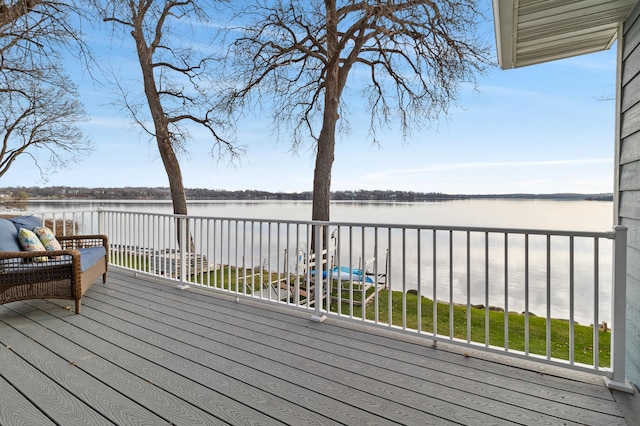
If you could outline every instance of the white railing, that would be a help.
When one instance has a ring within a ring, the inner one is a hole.
[[[374,224],[201,217],[115,211],[41,214],[57,227],[73,222],[74,227],[65,226],[64,232],[108,234],[112,264],[144,273],[176,280],[182,288],[193,285],[308,310],[317,322],[331,315],[429,337],[434,342],[443,341],[605,375],[611,387],[625,386],[624,357],[626,251],[626,228],[618,226],[612,232],[584,232],[517,229]]]

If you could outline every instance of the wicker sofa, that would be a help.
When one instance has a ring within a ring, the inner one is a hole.
[[[0,217],[0,304],[27,299],[51,298],[75,300],[75,313],[80,313],[81,299],[90,286],[101,276],[106,283],[108,259],[108,241],[105,235],[69,236],[55,236],[62,250],[36,251],[24,251],[18,238],[20,228],[33,229],[37,226],[42,226],[40,219],[34,216]]]

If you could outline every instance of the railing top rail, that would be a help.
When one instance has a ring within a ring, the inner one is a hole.
[[[468,226],[442,225],[410,224],[399,224],[364,222],[311,221],[307,220],[274,219],[264,218],[253,218],[210,216],[178,215],[170,213],[138,212],[134,211],[108,210],[98,209],[99,212],[144,215],[166,217],[182,217],[203,220],[211,219],[215,220],[245,222],[272,223],[319,226],[344,227],[389,228],[441,231],[450,231],[480,233],[503,234],[538,235],[542,235],[615,239],[615,233],[612,226],[612,231],[589,231],[542,229],[514,228]]]

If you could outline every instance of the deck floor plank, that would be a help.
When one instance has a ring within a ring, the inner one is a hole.
[[[34,325],[25,332],[33,339],[44,344],[66,359],[68,364],[85,372],[85,376],[94,377],[112,392],[104,391],[98,396],[113,421],[120,424],[160,424],[164,423],[183,424],[209,424],[222,422],[219,418],[212,415],[176,396],[161,389],[150,380],[137,374],[136,365],[137,359],[129,354],[113,351],[103,344],[103,340],[90,333],[84,333],[65,321],[56,318],[46,311],[53,308],[64,317],[82,318],[54,304],[44,304],[39,301],[29,301],[28,306],[21,309]],[[120,401],[120,395],[126,395],[130,401]],[[233,424],[236,419],[230,419],[229,424]],[[191,385],[186,379],[184,385]],[[71,380],[74,384],[80,380]]]
[[[10,326],[4,324],[0,329],[0,341],[2,345],[0,352],[0,370],[4,379],[8,382],[21,394],[28,398],[32,405],[31,415],[39,417],[39,413],[47,417],[57,424],[76,424],[109,425],[113,424],[100,414],[91,406],[85,403],[58,383],[55,377],[51,377],[37,367],[45,363],[56,364],[55,355],[49,360],[50,352],[43,348],[36,348],[33,355],[36,360],[33,364],[19,355],[22,345],[28,345],[30,339],[24,336],[15,345],[6,337],[12,330]],[[3,318],[8,311],[7,309],[1,309]],[[66,374],[64,367],[59,374]]]
[[[142,341],[131,338],[130,331],[134,324],[121,324],[125,333],[111,327],[118,319],[103,317],[104,323],[92,321],[91,309],[87,305],[86,314],[83,306],[83,316],[78,316],[60,309],[56,300],[47,305],[32,304],[48,315],[56,317],[62,325],[54,326],[56,331],[65,335],[69,340],[79,344],[86,344],[92,352],[98,354],[109,362],[122,367],[127,373],[137,378],[143,383],[149,384],[154,392],[144,389],[142,394],[158,392],[163,395],[156,395],[151,404],[143,400],[136,403],[149,406],[153,405],[156,410],[162,409],[163,416],[175,416],[181,411],[185,411],[181,417],[170,419],[174,424],[216,424],[220,423],[237,424],[278,424],[273,418],[249,407],[229,397],[233,390],[224,379],[217,377],[209,379],[221,392],[197,383],[198,378],[207,377],[205,371],[199,371],[187,362],[168,355],[166,351],[155,345],[144,345]],[[90,335],[100,336],[95,342],[85,343]],[[241,394],[248,400],[254,400],[258,394]],[[285,411],[278,414],[294,417],[292,413]],[[50,324],[55,321],[45,320]],[[321,424],[316,422],[309,424]]]
[[[473,383],[489,385],[479,388],[480,396],[489,393],[499,398],[503,395],[526,395],[526,399],[520,401],[520,406],[530,409],[532,398],[540,411],[565,415],[569,418],[579,418],[582,410],[587,410],[615,414],[619,412],[617,404],[611,399],[604,396],[600,392],[596,395],[589,395],[595,385],[574,381],[572,389],[560,391],[550,386],[550,382],[556,382],[554,377],[542,384],[528,381],[521,376],[516,380],[509,376],[503,376],[501,366],[495,366],[491,369],[483,370],[468,356],[448,356],[447,360],[430,357],[434,352],[443,353],[430,347],[419,348],[417,353],[415,344],[408,346],[394,342],[395,346],[391,349],[371,342],[358,340],[351,334],[345,334],[343,328],[321,327],[326,334],[325,340],[341,348],[350,348],[354,354],[369,351],[377,364],[396,372],[416,375],[416,366],[424,367],[420,372],[428,374],[431,379],[443,382],[450,382],[452,385],[466,389],[472,389],[478,387]],[[565,408],[566,403],[577,408],[575,414]],[[517,405],[517,401],[511,398],[510,403]],[[507,371],[512,372],[516,369],[510,366]],[[559,405],[555,403],[560,399],[564,402]],[[585,387],[589,388],[584,395],[583,391]],[[339,355],[346,358],[346,352]],[[606,395],[611,395],[605,387]]]
[[[185,312],[175,312],[170,306],[162,306],[160,310],[139,309],[140,316],[132,318],[133,313],[122,308],[128,305],[125,299],[114,299],[110,309],[105,309],[107,294],[102,301],[103,313],[92,312],[88,315],[119,328],[126,328],[138,340],[162,347],[177,339],[184,344],[172,350],[179,356],[196,360],[198,365],[193,367],[207,366],[216,370],[214,378],[233,370],[237,377],[254,389],[259,388],[279,399],[286,399],[305,411],[312,409],[326,418],[331,417],[340,422],[353,423],[367,423],[390,415],[406,424],[423,424],[429,417],[434,424],[439,422],[448,423],[448,420],[439,419],[425,412],[400,405],[350,386],[337,386],[336,382],[308,372],[313,366],[313,359],[301,359],[304,366],[295,368],[296,363],[289,363],[278,356],[269,356],[267,348],[259,342],[236,338],[222,331],[218,340],[214,340],[216,331],[199,324],[204,318],[194,316],[186,320],[175,317],[177,313],[184,316]],[[123,317],[129,317],[130,324],[121,323]],[[93,307],[93,301],[87,300],[86,307]],[[366,411],[358,407],[367,407]],[[219,323],[224,323],[221,316]],[[262,336],[269,339],[269,335]]]
[[[33,409],[33,404],[13,386],[3,378],[0,373],[0,395],[2,395],[2,403],[0,403],[0,425],[29,426],[44,426],[55,425],[55,423],[41,412]],[[0,348],[0,353],[6,351],[6,348]]]
[[[452,357],[450,353],[432,348],[428,339],[423,339],[418,344],[397,340],[369,335],[363,340],[361,330],[351,332],[343,327],[328,323],[318,324],[298,316],[278,314],[277,323],[281,328],[276,331],[273,324],[263,325],[258,316],[252,320],[260,327],[253,330],[260,334],[267,333],[275,333],[277,338],[297,343],[304,341],[307,346],[315,344],[331,354],[341,351],[340,356],[360,360],[364,353],[374,357],[372,364],[379,365],[386,364],[388,369],[403,369],[405,373],[412,374],[413,367],[422,365],[438,373],[444,369],[459,370],[457,374],[453,370],[446,373],[464,379],[473,378],[518,392],[525,392],[529,395],[552,401],[557,400],[560,396],[570,404],[605,412],[618,413],[617,406],[610,393],[602,384],[602,379],[588,376],[586,382],[563,378],[510,367],[502,369],[499,364],[465,356]],[[212,302],[196,302],[201,303],[205,311],[198,313],[198,318],[210,312],[223,313],[222,319],[213,318],[212,322],[216,324],[226,318],[233,327],[238,321],[251,321],[249,311],[241,313],[243,306],[236,304],[229,308],[224,305],[217,305],[215,310],[210,309]],[[296,333],[293,324],[303,327],[317,328],[318,332],[311,340],[304,334]],[[156,294],[144,293],[137,294],[149,298],[155,298]],[[345,352],[347,347],[352,347],[352,353]],[[155,302],[161,304],[164,300],[156,298]],[[326,345],[334,345],[332,349],[326,350]],[[248,322],[241,329],[248,329]],[[502,371],[510,373],[503,377]],[[386,346],[391,342],[392,347]]]
[[[224,348],[232,347],[250,352],[254,349],[253,342],[262,346],[261,355],[282,361],[289,365],[301,365],[305,371],[314,371],[317,377],[298,380],[298,383],[319,383],[318,391],[334,394],[341,393],[346,400],[346,391],[336,388],[336,384],[368,390],[374,394],[407,405],[406,410],[420,406],[426,416],[429,412],[446,410],[456,413],[451,418],[468,424],[474,422],[481,424],[504,421],[508,423],[525,420],[529,422],[552,423],[561,419],[580,423],[591,420],[608,421],[608,416],[602,416],[596,409],[589,413],[557,402],[505,391],[501,387],[466,379],[464,370],[451,380],[448,372],[442,372],[439,368],[452,369],[443,363],[437,367],[420,365],[417,355],[412,365],[401,364],[401,368],[394,368],[395,360],[402,355],[397,351],[386,358],[372,352],[345,349],[346,342],[339,343],[307,337],[303,330],[315,326],[306,322],[302,325],[303,331],[298,331],[293,327],[277,329],[271,324],[256,320],[243,320],[247,313],[238,314],[238,306],[233,301],[231,307],[216,303],[216,309],[211,309],[211,302],[207,305],[208,309],[192,307],[187,310],[183,301],[179,312],[170,307],[173,298],[155,294],[145,294],[132,290],[131,296],[148,298],[157,305],[156,311],[146,311],[144,317],[152,317],[153,322],[162,322],[164,316],[172,316],[166,327],[200,328],[198,335],[209,335],[217,330],[220,334],[216,342]],[[121,290],[115,293],[115,305],[127,303]],[[228,327],[239,328],[233,336],[225,335],[224,324]],[[542,407],[536,411],[531,410],[532,402],[535,407]],[[178,313],[185,319],[176,320]],[[198,312],[190,315],[186,310]],[[270,336],[265,342],[264,336]]]
[[[473,369],[466,370],[460,363],[453,367],[440,365],[426,373],[427,380],[433,380],[430,376],[438,376],[424,392],[440,396],[449,401],[456,401],[459,405],[469,400],[474,404],[473,408],[479,413],[490,414],[513,421],[556,422],[560,420],[567,422],[575,422],[579,424],[598,424],[615,422],[619,415],[619,409],[611,398],[585,398],[578,393],[570,392],[556,393],[547,391],[547,386],[533,386],[530,382],[521,386],[518,392],[511,392],[493,384],[495,377],[479,377],[483,381],[475,383],[467,379],[467,373],[473,373]],[[181,305],[202,305],[202,309],[194,319],[211,312],[222,313],[222,318],[212,318],[211,323],[217,324],[225,318],[230,318],[243,307],[236,304],[226,308],[220,299],[213,301],[191,301],[188,297],[181,300]],[[348,358],[346,353],[340,353],[351,337],[330,349],[325,348],[340,336],[336,334],[325,342],[320,343],[330,355],[338,351],[336,362],[344,363]],[[136,294],[140,297],[153,300],[165,311],[175,296],[165,296],[143,292]],[[325,330],[329,324],[317,324],[302,318],[297,318],[289,314],[283,316],[305,328],[310,327]],[[291,325],[287,324],[263,345],[267,347],[274,346],[271,342],[275,339],[282,338],[295,334]],[[237,323],[252,315],[247,311],[228,321],[233,326],[240,325],[240,332],[250,329],[248,323]],[[415,361],[412,365],[407,365],[403,363],[397,363],[404,371],[405,377],[415,376],[417,370]],[[450,381],[452,376],[454,380],[452,386],[458,388],[460,394],[451,394],[450,387],[441,388],[439,380]],[[268,324],[255,331],[254,335],[259,336],[272,333],[273,325]],[[398,352],[395,346],[384,358],[394,360],[404,357],[404,353]],[[355,355],[359,359],[366,355],[366,351],[361,350],[362,342],[358,342]],[[587,383],[573,382],[574,387],[593,387],[589,379]],[[413,381],[411,387],[420,390],[425,384]],[[292,340],[298,342],[307,339],[303,332]],[[435,353],[442,353],[424,345],[420,350]],[[264,317],[257,316],[253,320],[256,325],[265,321]],[[546,394],[546,398],[537,396],[530,389],[543,389],[536,392]],[[302,356],[312,359],[318,355],[310,353]],[[600,388],[604,388],[605,393],[611,394],[600,382]],[[550,381],[558,381],[553,376],[549,376]],[[466,359],[462,355],[452,358]],[[363,388],[372,387],[364,383]],[[213,303],[217,309],[210,309]],[[394,389],[397,393],[398,387],[394,385]],[[334,327],[342,332],[343,328]],[[318,340],[315,334],[313,340]],[[452,359],[450,353],[447,358]],[[539,417],[530,417],[535,414]],[[375,361],[369,365],[375,365]],[[569,399],[566,403],[563,399]],[[117,297],[123,298],[122,294]],[[274,315],[269,311],[269,315]]]
[[[247,424],[332,425],[517,424],[534,425],[545,424],[626,425],[624,413],[600,377],[440,343],[435,349],[428,338],[330,317],[323,324],[310,321],[310,311],[215,293],[193,287],[185,291],[165,280],[149,279],[118,268],[111,268],[107,284],[95,283],[83,299],[82,314],[76,315],[68,308],[69,302],[58,300],[34,300],[0,305],[0,391],[4,397],[0,409],[0,425],[55,424]]]
[[[147,410],[144,404],[136,405],[120,391],[128,391],[121,383],[129,381],[120,374],[116,376],[119,389],[115,389],[99,379],[101,372],[117,369],[98,356],[62,337],[54,331],[56,325],[51,321],[44,321],[46,328],[38,320],[38,316],[43,317],[42,312],[34,311],[29,305],[22,305],[12,312],[16,314],[3,316],[3,321],[12,328],[2,330],[3,338],[12,343],[13,351],[53,379],[67,390],[80,398],[112,422],[120,424],[157,423],[166,423],[166,420]],[[49,351],[43,353],[44,344]],[[29,314],[33,315],[30,319]]]
[[[403,348],[399,355],[406,354],[410,357],[414,354],[430,362],[443,361],[447,363],[456,364],[462,369],[467,368],[481,376],[488,374],[497,376],[491,380],[496,380],[499,376],[504,377],[504,384],[517,388],[530,389],[529,384],[541,385],[550,392],[558,391],[566,397],[566,392],[576,393],[581,400],[581,396],[589,396],[606,401],[615,402],[608,388],[602,386],[602,377],[594,375],[581,375],[579,380],[546,373],[549,369],[547,365],[528,361],[523,363],[527,368],[513,368],[509,363],[505,368],[501,368],[501,362],[496,360],[501,356],[494,357],[486,352],[465,349],[462,353],[481,355],[477,356],[452,357],[447,350],[431,350],[431,341],[428,336],[418,337],[391,331],[384,330],[384,335],[378,337],[374,331],[368,331],[363,334],[362,326],[342,321],[337,325],[332,322],[326,322],[320,325],[313,323],[308,323],[309,327],[315,327],[327,334],[326,341],[333,341],[337,338],[342,338],[341,344],[350,346],[359,351],[370,349],[386,358],[391,358],[391,354],[397,356],[396,350]],[[306,322],[306,318],[301,319],[284,314],[286,320],[281,313],[271,313],[273,318],[284,324],[289,323],[297,324],[301,321]],[[389,339],[389,335],[394,335],[398,338]],[[408,361],[404,358],[397,361]],[[550,369],[558,371],[555,367]],[[388,346],[391,341],[392,347]]]

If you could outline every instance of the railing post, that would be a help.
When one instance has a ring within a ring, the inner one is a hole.
[[[315,298],[314,313],[311,317],[311,320],[317,322],[323,322],[327,318],[321,313],[324,294],[323,289],[324,276],[323,275],[323,239],[324,235],[323,233],[324,225],[314,225],[313,228],[314,248],[313,253],[315,261],[314,263],[315,271]],[[327,279],[329,279],[329,273],[327,269]],[[310,295],[310,289],[306,289],[309,291],[308,296]]]
[[[609,377],[605,377],[605,382],[608,388],[621,391],[633,393],[635,388],[627,381],[625,374],[625,368],[626,324],[626,285],[627,263],[627,227],[617,224],[614,228],[615,241],[614,239],[613,263],[612,304],[611,351],[611,360],[612,372]],[[598,323],[593,326],[598,328]]]
[[[185,289],[189,287],[187,280],[188,273],[187,268],[187,259],[189,256],[189,251],[190,249],[187,245],[187,237],[188,221],[187,217],[183,216],[179,216],[177,220],[178,220],[178,225],[180,229],[180,240],[178,254],[179,252],[180,270],[180,279],[181,283],[178,287],[182,289]]]

